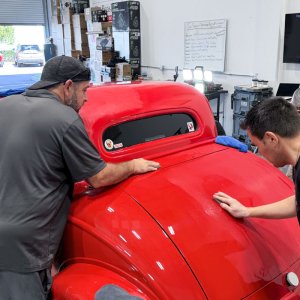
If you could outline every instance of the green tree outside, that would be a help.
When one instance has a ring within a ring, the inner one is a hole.
[[[10,45],[14,44],[15,40],[15,36],[14,29],[12,26],[0,26],[0,43],[10,44]]]

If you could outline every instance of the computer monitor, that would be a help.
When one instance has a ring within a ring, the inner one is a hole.
[[[278,87],[278,89],[276,95],[277,96],[283,97],[289,100],[291,99],[296,89],[299,88],[299,83],[280,83]]]

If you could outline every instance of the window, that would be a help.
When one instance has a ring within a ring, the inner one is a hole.
[[[39,49],[38,45],[21,45],[21,47],[20,51],[34,50],[39,51],[41,50]]]
[[[159,139],[178,135],[187,134],[196,130],[197,128],[197,124],[189,114],[177,113],[175,114],[166,114],[127,122],[108,128],[103,135],[103,146],[109,151],[114,151],[123,148],[130,147],[130,146],[144,143]]]

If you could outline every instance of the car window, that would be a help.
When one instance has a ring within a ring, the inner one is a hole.
[[[125,122],[108,128],[103,135],[103,146],[109,151],[114,151],[123,148],[155,140],[178,135],[191,133],[197,129],[197,125],[194,119],[189,114],[177,113],[175,114],[167,114]]]
[[[40,51],[39,47],[37,46],[39,45],[21,45],[21,49],[20,49],[21,51],[32,50]]]

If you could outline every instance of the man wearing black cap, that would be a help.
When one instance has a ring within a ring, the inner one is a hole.
[[[0,104],[0,247],[0,299],[20,299],[24,300],[47,299],[51,285],[51,276],[49,270],[60,241],[66,221],[72,193],[73,182],[80,181],[85,179],[95,188],[117,183],[131,175],[156,170],[160,166],[156,162],[138,159],[118,164],[107,164],[101,160],[97,151],[87,136],[82,120],[77,113],[86,100],[86,91],[89,86],[90,70],[79,61],[73,58],[65,56],[59,56],[51,59],[47,62],[42,73],[40,81],[33,85],[22,94],[11,96],[1,99]]]

